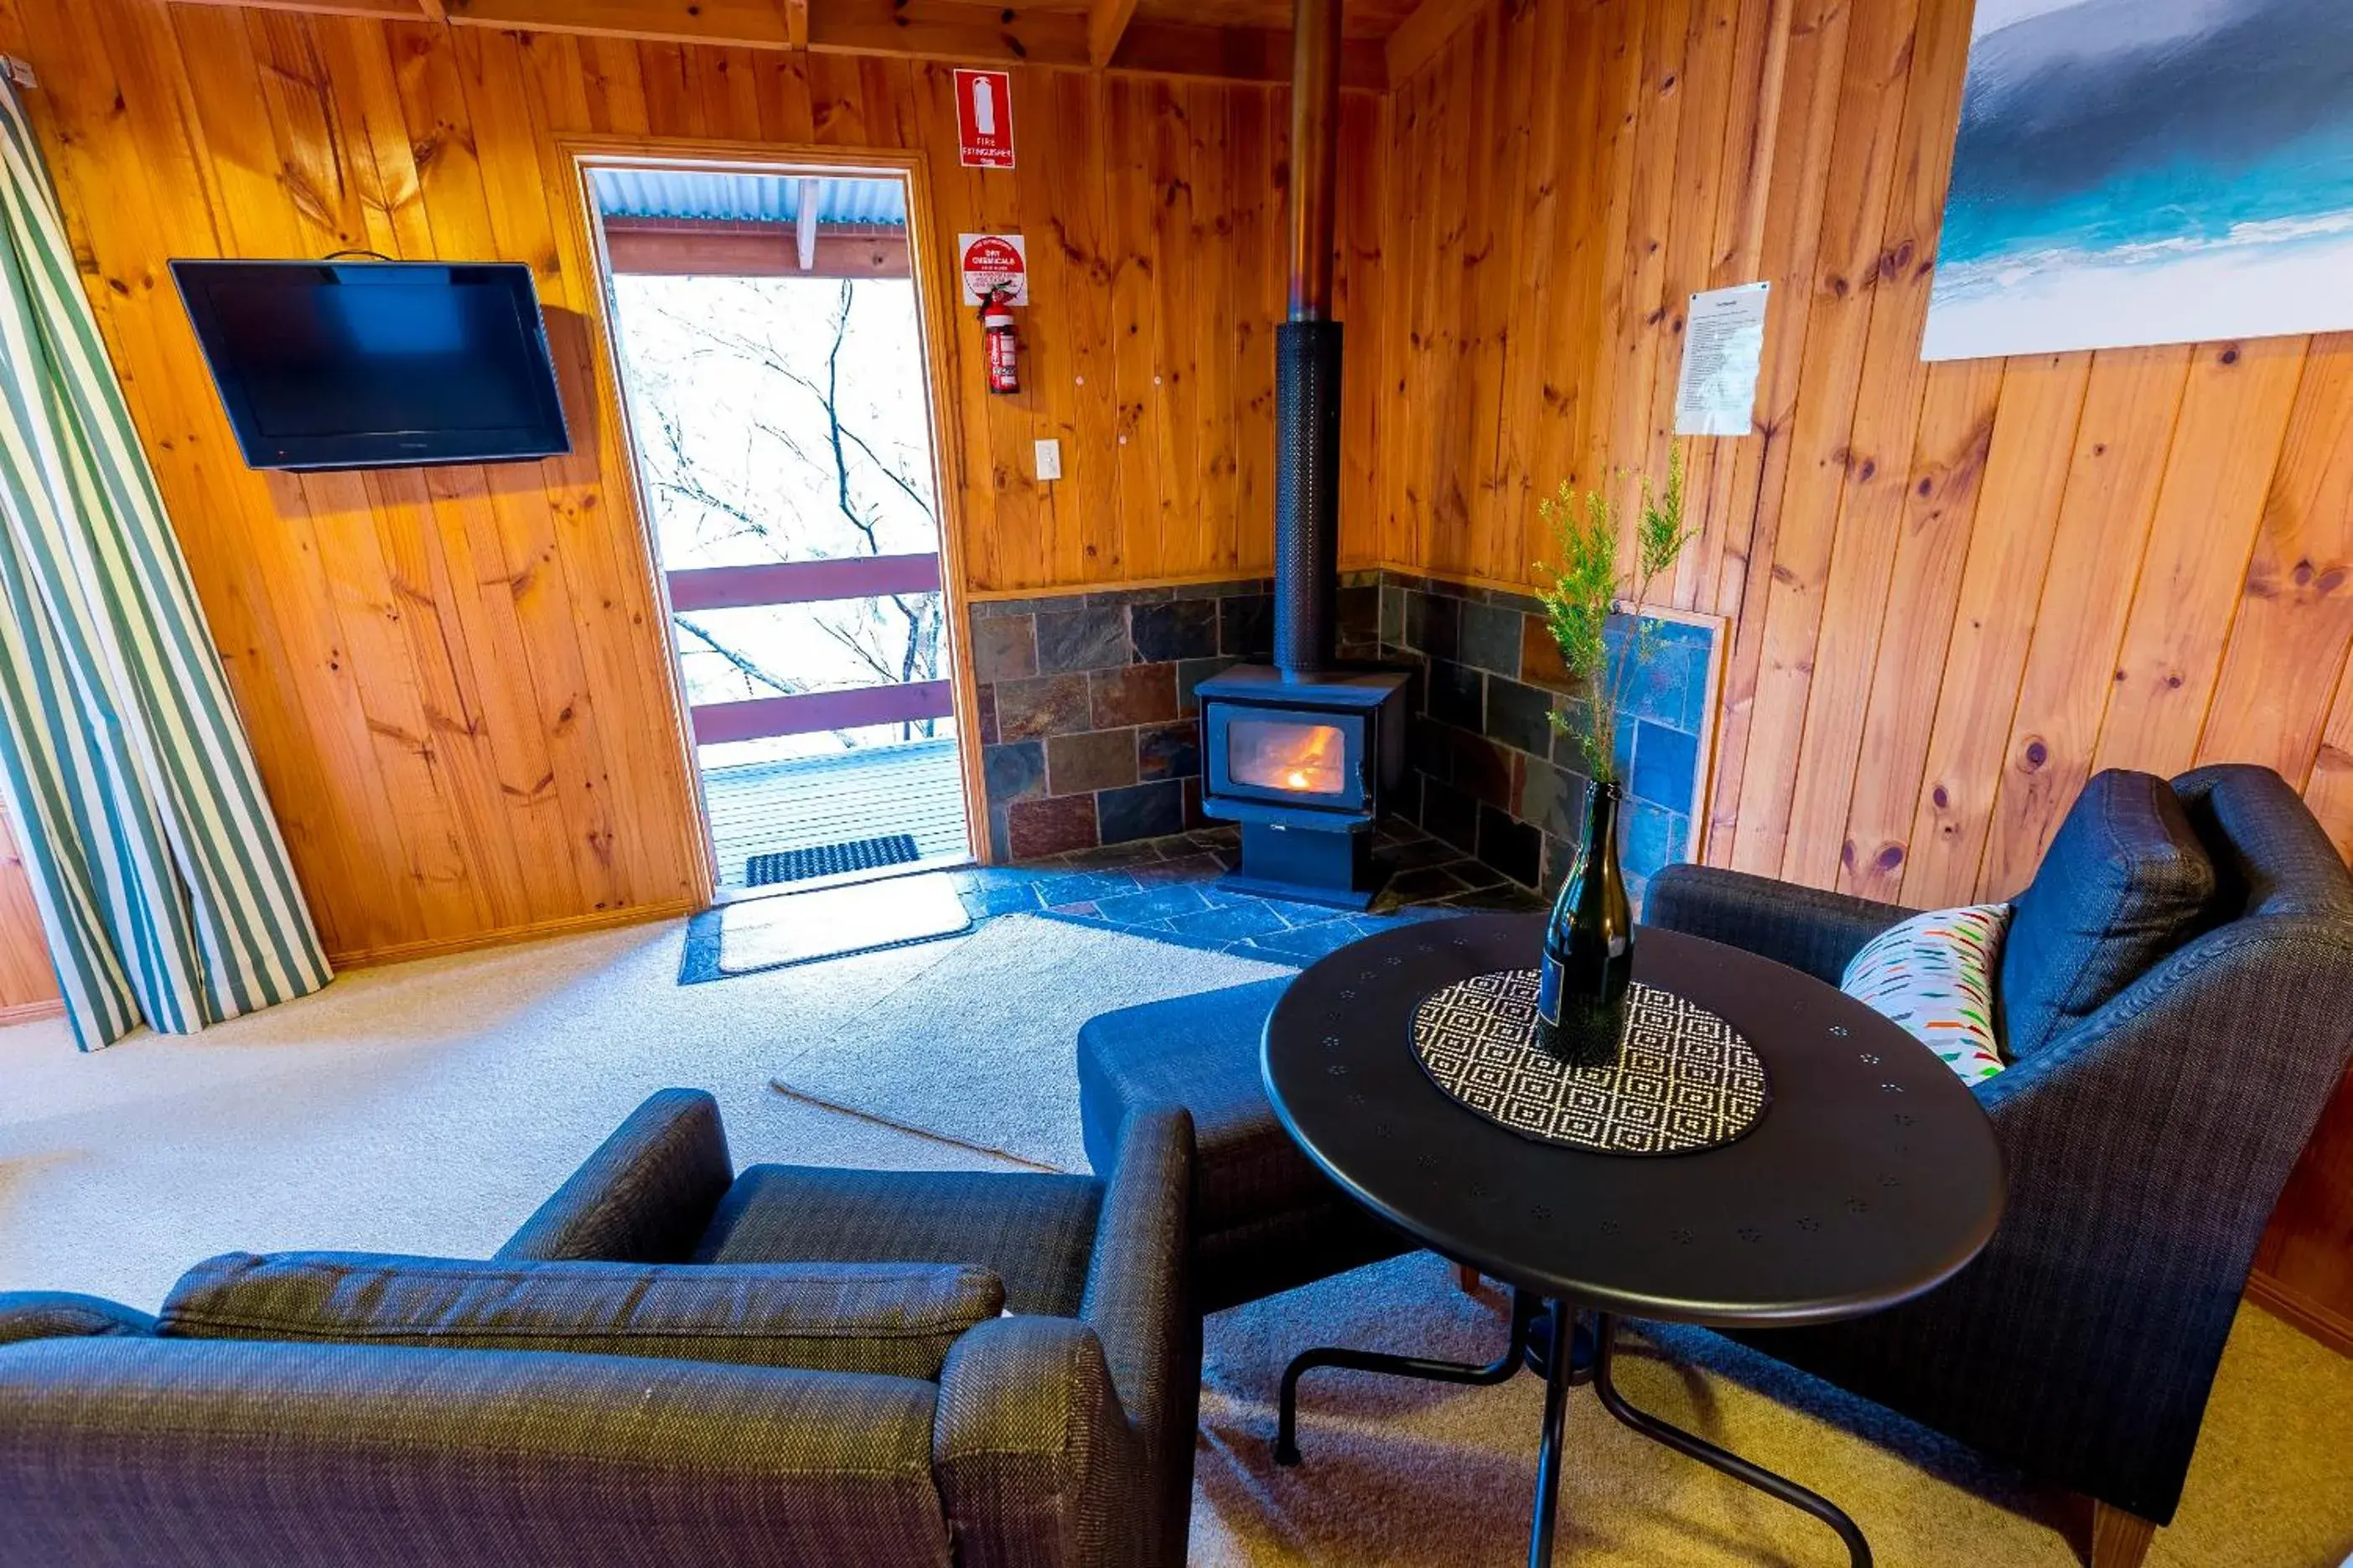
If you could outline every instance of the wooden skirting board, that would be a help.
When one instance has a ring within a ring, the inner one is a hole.
[[[427,958],[495,948],[686,917],[702,907],[691,899],[599,911],[489,931],[330,953],[331,963],[340,970],[375,967]]]
[[[0,1028],[34,1022],[62,1015],[64,1005],[59,998],[0,1006]]]
[[[2353,1358],[2353,1320],[2319,1301],[2280,1282],[2260,1270],[2250,1275],[2244,1298],[2344,1355]]]

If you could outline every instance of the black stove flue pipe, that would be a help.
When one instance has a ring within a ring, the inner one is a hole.
[[[1292,130],[1289,318],[1276,332],[1277,431],[1273,661],[1286,679],[1311,678],[1336,663],[1339,454],[1342,384],[1342,326],[1330,318],[1334,279],[1341,0],[1294,0]]]

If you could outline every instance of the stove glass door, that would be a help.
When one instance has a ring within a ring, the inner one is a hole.
[[[1345,786],[1346,742],[1342,730],[1335,725],[1274,717],[1235,717],[1228,725],[1229,774],[1234,784],[1292,794],[1327,795],[1342,794]]]

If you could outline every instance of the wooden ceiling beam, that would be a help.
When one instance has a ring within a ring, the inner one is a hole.
[[[1291,75],[1288,29],[1209,26],[1136,17],[1135,0],[1101,0],[1089,11],[999,9],[952,0],[174,0],[181,5],[227,5],[388,20],[425,21],[437,5],[452,25],[733,47],[903,56],[964,64],[1036,66],[1212,79],[1284,84]],[[1380,39],[1349,39],[1343,47],[1342,85],[1348,90],[1380,92],[1391,79]],[[1127,13],[1114,31],[1107,8]],[[1461,4],[1471,0],[1426,0],[1425,5]],[[1110,56],[1098,59],[1097,47],[1108,38]]]
[[[1387,37],[1385,47],[1385,74],[1388,83],[1400,84],[1437,56],[1446,42],[1485,6],[1487,0],[1424,0]]]
[[[1292,35],[1288,29],[1203,26],[1159,22],[1147,17],[1131,22],[1111,68],[1138,73],[1247,81],[1288,85],[1292,71]],[[1386,91],[1388,80],[1381,39],[1345,39],[1342,46],[1340,74],[1343,89],[1373,92]]]
[[[180,4],[237,7],[354,17],[382,21],[419,21],[431,19],[425,7],[427,0],[176,0]]]
[[[1110,66],[1117,52],[1124,36],[1136,11],[1138,0],[1092,0],[1089,14],[1088,38],[1090,63],[1098,69]]]

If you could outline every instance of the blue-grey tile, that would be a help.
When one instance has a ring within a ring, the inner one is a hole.
[[[1219,601],[1205,599],[1179,599],[1162,604],[1135,605],[1130,612],[1130,639],[1139,661],[1153,662],[1209,657],[1219,653]]]
[[[1519,612],[1486,604],[1466,601],[1461,606],[1457,658],[1461,662],[1513,679],[1519,675],[1525,617]]]
[[[1096,797],[1100,837],[1106,845],[1181,833],[1185,826],[1182,780],[1172,779],[1102,791]]]
[[[1484,732],[1484,677],[1482,672],[1449,660],[1433,658],[1429,668],[1428,701],[1430,717],[1474,732]]]
[[[1193,714],[1198,711],[1199,704],[1197,689],[1200,682],[1231,668],[1241,660],[1234,658],[1217,657],[1177,661],[1176,670],[1178,711],[1184,714]]]
[[[1197,776],[1201,773],[1198,719],[1186,718],[1171,723],[1144,726],[1137,731],[1137,772],[1141,780]]]
[[[1041,876],[1035,885],[1037,900],[1044,906],[1053,907],[1134,892],[1140,886],[1133,876],[1123,870],[1103,870]]]
[[[1200,884],[1213,881],[1223,875],[1228,867],[1226,861],[1217,850],[1204,849],[1196,852],[1149,862],[1139,862],[1128,869],[1141,887],[1179,882]]]
[[[1040,908],[1035,881],[1008,882],[983,881],[962,895],[967,906],[977,917],[1014,912],[1031,912]]]
[[[1679,726],[1683,723],[1687,689],[1694,681],[1704,681],[1704,667],[1688,648],[1662,645],[1653,648],[1624,679],[1623,710],[1638,717]]]
[[[1421,826],[1432,835],[1469,853],[1476,852],[1477,802],[1465,793],[1432,779],[1424,779]]]
[[[1035,616],[1036,660],[1040,672],[1085,671],[1116,668],[1131,662],[1125,608],[1122,606],[1085,606]]]
[[[1037,673],[1033,617],[1027,616],[1001,616],[974,620],[971,650],[975,679],[983,684],[1002,679],[1026,679]]]
[[[1551,717],[1553,694],[1504,677],[1491,675],[1487,683],[1486,731],[1490,738],[1535,757],[1549,756],[1552,741]]]
[[[1419,595],[1422,604],[1420,637],[1414,645],[1435,659],[1456,660],[1458,657],[1461,601],[1456,598],[1432,594]]]
[[[1319,958],[1358,939],[1361,933],[1345,919],[1335,917],[1321,923],[1254,937],[1239,951],[1278,954],[1303,959]]]
[[[1197,912],[1177,916],[1169,922],[1173,929],[1183,935],[1232,941],[1290,929],[1287,922],[1274,910],[1259,902],[1238,902],[1215,905]]]
[[[1383,645],[1396,645],[1403,641],[1405,621],[1405,591],[1393,585],[1383,585],[1380,590],[1379,636]]]
[[[1001,805],[1045,793],[1046,788],[1044,746],[1039,741],[1023,741],[984,746],[984,779],[986,797],[992,805]]]
[[[1629,802],[1623,811],[1621,832],[1623,868],[1629,876],[1648,878],[1671,864],[1683,860],[1688,838],[1688,820],[1684,816],[1640,801]]]
[[[1263,658],[1270,655],[1272,644],[1272,602],[1270,595],[1254,593],[1229,596],[1219,601],[1219,641],[1214,651],[1234,659]]]
[[[1574,841],[1583,834],[1587,806],[1587,780],[1583,774],[1570,769],[1532,761],[1525,767],[1516,815],[1552,837]]]
[[[1510,880],[1525,887],[1535,887],[1541,877],[1543,845],[1540,830],[1492,806],[1482,806],[1480,813],[1478,860]]]
[[[1131,894],[1095,900],[1097,910],[1103,918],[1127,926],[1199,912],[1208,907],[1198,888],[1184,884],[1172,884],[1148,889]]]
[[[1697,783],[1698,748],[1695,736],[1643,721],[1638,724],[1638,735],[1630,779],[1631,795],[1641,800],[1686,816],[1691,812]]]

